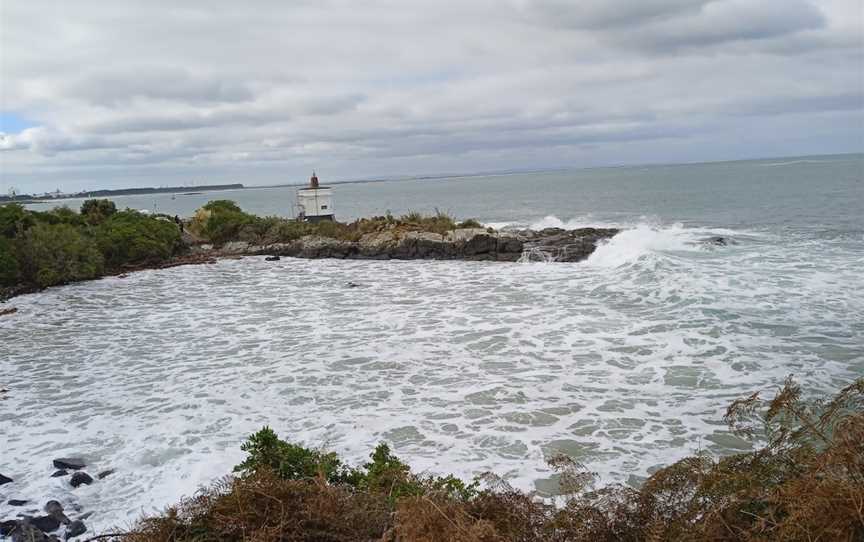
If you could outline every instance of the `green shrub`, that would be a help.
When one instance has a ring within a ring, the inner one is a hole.
[[[0,236],[0,285],[5,286],[11,286],[17,284],[19,277],[19,266],[13,243],[7,238]]]
[[[109,217],[117,212],[116,206],[114,202],[108,199],[90,199],[85,201],[82,205],[80,213],[84,218],[88,224],[100,224]]]
[[[475,219],[467,219],[457,224],[457,228],[483,228],[483,226],[480,222]]]
[[[213,200],[205,204],[202,208],[209,211],[222,211],[242,213],[243,212],[239,206],[235,202],[231,200]]]
[[[234,471],[248,474],[266,467],[273,470],[282,478],[288,480],[309,479],[322,476],[329,481],[334,482],[341,479],[343,467],[335,453],[324,453],[280,440],[273,430],[266,426],[248,438],[246,442],[241,445],[241,449],[250,455],[239,465],[235,467]]]
[[[311,225],[300,221],[280,219],[272,224],[268,230],[265,237],[265,243],[284,243],[296,240],[310,233]]]
[[[215,200],[208,203],[198,210],[193,221],[193,230],[215,244],[223,244],[230,241],[238,240],[241,230],[246,226],[255,223],[257,217],[243,212],[232,200]]]
[[[27,211],[27,217],[25,220],[25,230],[28,223],[32,221],[33,224],[38,223],[53,225],[60,224],[69,224],[77,227],[81,227],[86,225],[84,218],[80,214],[65,206],[56,207],[48,211]]]
[[[70,224],[50,224],[40,223],[27,230],[20,239],[17,251],[21,277],[26,281],[42,287],[95,278],[102,274],[104,265],[103,257],[95,243]]]
[[[361,468],[353,468],[343,464],[335,453],[310,449],[281,440],[271,428],[265,426],[241,445],[241,449],[250,455],[233,470],[247,475],[271,468],[284,480],[297,480],[321,478],[332,484],[349,487],[353,490],[386,495],[388,500],[392,502],[401,497],[422,495],[431,492],[444,494],[451,498],[466,500],[477,494],[478,481],[468,484],[451,475],[442,477],[415,475],[408,465],[391,453],[389,446],[385,443],[379,443],[370,455],[371,461],[363,464]]]
[[[25,210],[22,205],[15,203],[0,205],[0,236],[12,239],[20,232],[34,225],[35,221],[31,213]]]
[[[95,234],[98,245],[108,267],[115,268],[123,265],[153,263],[167,259],[177,253],[181,246],[181,238],[179,228],[172,222],[147,216],[133,210],[127,210],[112,214],[96,229]]]

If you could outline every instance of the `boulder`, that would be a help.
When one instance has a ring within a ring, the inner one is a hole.
[[[16,520],[7,520],[3,521],[0,521],[0,536],[6,537],[10,536],[17,527],[19,522]]]
[[[498,236],[496,250],[499,255],[504,254],[513,254],[520,255],[523,251],[523,241],[516,236],[503,234]]]
[[[23,506],[29,503],[29,501],[27,500],[11,499],[6,503],[10,506]]]
[[[51,500],[46,503],[44,507],[44,511],[50,516],[58,520],[62,524],[68,524],[70,521],[68,517],[64,514],[63,506],[59,502],[55,500]]]
[[[115,473],[115,469],[110,469],[101,472],[97,474],[97,478],[101,480]]]
[[[467,256],[473,256],[493,253],[496,252],[497,244],[497,238],[485,232],[483,233],[478,233],[465,242],[464,246],[462,249],[463,254]]]
[[[79,470],[85,468],[86,464],[84,460],[80,458],[59,458],[53,460],[53,464],[55,468],[60,469]]]
[[[66,533],[65,538],[67,540],[73,537],[79,536],[87,531],[85,524],[80,520],[75,520],[68,525],[66,529]]]
[[[464,244],[477,235],[484,234],[488,234],[487,230],[483,228],[460,228],[448,232],[446,236],[447,240],[458,245]]]
[[[10,478],[2,474],[0,474],[0,485],[2,485],[13,482],[13,479]]]
[[[250,243],[239,241],[225,243],[220,250],[223,254],[230,255],[239,255],[247,253],[249,251]]]
[[[573,230],[565,230],[558,228],[548,228],[537,232],[523,233],[526,239],[523,248],[527,254],[536,256],[529,257],[529,260],[541,259],[545,261],[572,262],[582,261],[592,254],[599,243],[616,235],[620,230],[612,228],[584,228]]]
[[[732,240],[722,236],[713,236],[703,240],[703,243],[710,245],[719,246],[726,246],[732,244],[737,244]]]
[[[41,530],[38,527],[27,520],[17,522],[11,534],[11,538],[12,542],[50,542],[57,539],[49,537]]]
[[[299,256],[306,258],[334,258],[341,259],[346,258],[357,250],[357,244],[348,241],[312,235],[301,238],[302,246]]]
[[[265,257],[265,261],[271,262],[272,261],[279,261],[281,260],[280,256],[276,255],[274,256],[269,256]]]
[[[379,258],[390,253],[398,242],[396,232],[392,230],[368,233],[363,235],[358,242],[358,253],[361,257],[372,258]]]
[[[84,472],[79,471],[73,474],[70,480],[70,484],[74,487],[78,487],[81,485],[87,485],[92,484],[93,480],[91,476]]]
[[[54,472],[51,476],[52,477],[59,477],[66,476],[69,474],[67,470],[63,469],[62,470],[58,470]]]
[[[403,233],[397,245],[391,249],[389,256],[398,259],[445,259],[453,256],[452,244],[445,241],[443,236],[432,232],[412,231]]]
[[[55,531],[59,528],[62,523],[60,520],[52,515],[46,515],[30,518],[27,520],[30,524],[36,527],[43,532],[48,533]]]

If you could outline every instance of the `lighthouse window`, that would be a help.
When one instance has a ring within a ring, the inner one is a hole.
[[[327,205],[321,205],[321,209],[324,210],[322,209],[327,209]]]

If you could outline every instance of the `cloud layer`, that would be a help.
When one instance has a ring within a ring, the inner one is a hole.
[[[30,2],[11,0],[0,7],[2,98],[0,113],[26,119],[32,127],[0,134],[0,188],[31,192],[115,186],[175,184],[196,180],[270,183],[300,180],[313,166],[330,179],[460,171],[723,159],[766,155],[860,151],[864,146],[864,25],[859,0],[645,0],[375,1],[256,2],[253,8],[234,2]]]

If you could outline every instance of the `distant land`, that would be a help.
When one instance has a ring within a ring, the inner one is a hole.
[[[23,203],[41,202],[64,199],[104,197],[165,193],[180,193],[244,189],[244,184],[237,184],[201,185],[192,187],[186,186],[164,187],[150,187],[115,189],[106,189],[51,196],[39,196],[24,194],[19,194],[14,196],[0,195],[0,202],[9,202],[13,201]]]
[[[854,153],[843,153],[791,156],[774,156],[706,161],[641,163],[631,164],[611,164],[587,167],[570,167],[524,168],[476,171],[472,172],[443,172],[423,174],[397,174],[382,176],[326,180],[328,185],[353,184],[417,180],[435,180],[459,178],[485,177],[587,170],[620,169],[655,167],[672,167],[699,164],[714,164],[786,160],[790,161],[835,159],[862,156],[860,152]],[[254,184],[247,186],[239,183],[231,184],[192,185],[169,187],[158,187],[107,189],[69,193],[51,193],[38,195],[26,194],[17,194],[13,197],[6,195],[0,195],[0,204],[13,201],[20,203],[40,203],[68,199],[72,199],[166,193],[195,193],[225,190],[297,187],[305,185],[307,180],[268,184]]]

